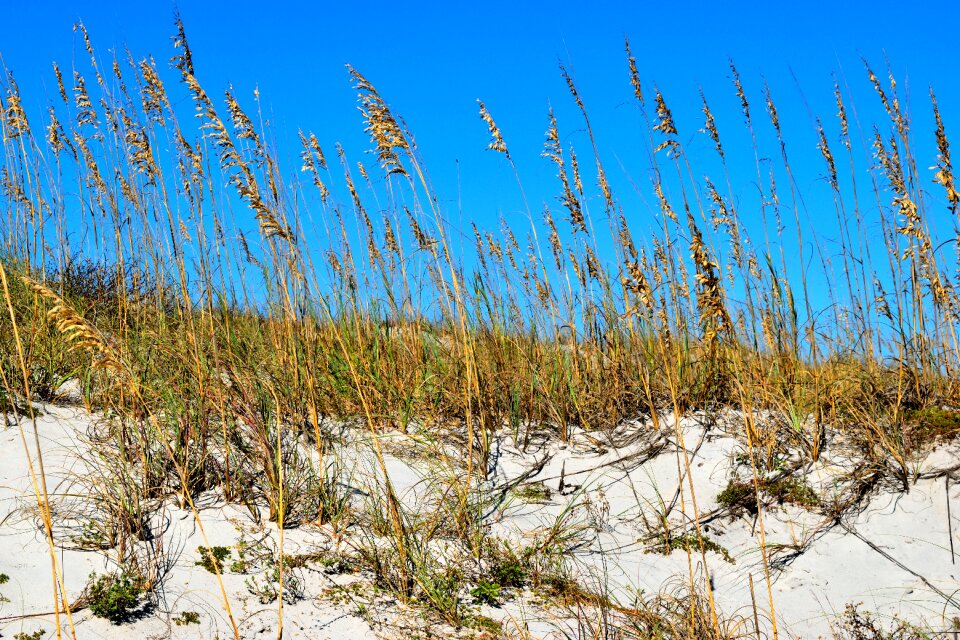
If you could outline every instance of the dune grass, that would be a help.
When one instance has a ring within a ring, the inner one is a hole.
[[[196,496],[213,490],[277,524],[281,533],[276,582],[284,590],[282,530],[309,522],[348,523],[349,509],[338,487],[339,462],[330,450],[329,420],[364,428],[375,448],[382,494],[369,501],[369,516],[389,545],[371,545],[361,557],[401,600],[424,603],[453,624],[465,620],[457,575],[435,564],[429,545],[439,535],[460,539],[475,559],[491,558],[481,506],[494,432],[508,427],[521,440],[543,427],[563,441],[574,428],[601,433],[638,416],[657,429],[700,408],[741,410],[753,479],[737,499],[759,508],[761,540],[765,473],[788,448],[816,462],[827,432],[842,433],[874,468],[909,485],[912,456],[938,437],[953,437],[960,405],[957,281],[949,266],[960,246],[942,220],[955,221],[958,203],[946,131],[931,91],[938,156],[916,159],[910,118],[900,86],[863,72],[888,117],[860,142],[851,132],[849,96],[836,86],[837,114],[817,121],[818,148],[838,215],[841,251],[804,235],[803,207],[789,159],[793,153],[768,87],[761,105],[751,103],[733,64],[731,97],[739,101],[754,152],[760,195],[730,193],[729,159],[705,97],[702,123],[675,123],[665,95],[641,80],[628,46],[623,70],[651,162],[650,184],[640,187],[656,211],[627,211],[612,190],[578,85],[564,69],[563,78],[579,110],[591,144],[583,156],[565,143],[551,111],[542,156],[556,170],[557,190],[529,228],[455,229],[448,223],[409,131],[367,78],[349,68],[377,162],[365,167],[338,146],[330,164],[315,134],[303,132],[300,158],[279,158],[269,144],[256,103],[249,112],[229,90],[216,102],[199,82],[182,22],[177,21],[176,53],[168,70],[150,58],[100,57],[80,24],[89,60],[72,71],[55,70],[60,100],[41,118],[25,112],[12,74],[7,75],[3,128],[3,316],[0,320],[0,406],[29,419],[32,399],[54,400],[63,381],[78,379],[87,405],[115,417],[96,438],[107,472],[90,489],[105,497],[102,537],[120,565],[147,591],[160,576],[132,542],[145,537],[150,511],[167,499],[193,510]],[[408,512],[396,495],[381,447],[380,434],[413,426],[431,434],[447,469],[443,526]],[[716,609],[709,585],[694,584],[693,574],[681,596],[616,608],[595,600],[617,624],[660,637],[738,637]],[[721,176],[704,178],[683,144],[680,127],[711,139]],[[479,103],[491,148],[521,180],[493,115]],[[516,567],[546,581],[552,539]],[[788,269],[786,253],[817,269],[819,255],[828,291],[811,293],[808,272]],[[683,548],[704,560],[709,547],[695,511]],[[48,522],[56,611],[70,616]],[[775,235],[751,239],[744,216],[776,218]],[[583,610],[578,613],[580,638],[606,627]],[[638,240],[634,217],[654,215],[656,233]],[[49,506],[42,464],[35,472],[37,504]],[[885,256],[866,238],[880,227]],[[171,93],[190,96],[194,110],[171,101]],[[286,168],[295,163],[304,179],[290,182]],[[484,597],[498,598],[502,586],[490,581]],[[755,130],[776,143],[761,150]],[[282,632],[283,597],[278,597],[278,638]],[[862,207],[863,193],[873,193],[874,206]],[[862,141],[871,158],[853,151]]]

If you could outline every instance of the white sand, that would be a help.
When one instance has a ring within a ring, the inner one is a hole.
[[[11,638],[16,632],[53,631],[54,625],[53,606],[51,564],[46,541],[39,518],[19,428],[0,430],[0,571],[11,579],[0,591],[10,601],[0,605],[0,634]],[[142,619],[117,626],[84,610],[72,616],[78,638],[196,638],[233,637],[215,576],[196,564],[198,546],[206,546],[190,512],[170,507],[163,510],[161,517],[165,522],[163,542],[175,563],[166,579],[156,607]],[[44,407],[48,413],[37,420],[51,500],[55,505],[70,502],[64,494],[71,486],[63,481],[77,465],[70,452],[77,449],[76,436],[90,425],[92,417],[78,409]],[[375,637],[368,622],[356,614],[357,606],[347,603],[336,605],[316,596],[283,607],[285,638],[358,639]],[[246,590],[246,576],[226,572],[223,578],[235,619],[244,638],[276,638],[277,604],[263,605]],[[111,571],[109,552],[69,550],[70,542],[58,541],[57,554],[62,566],[66,588],[73,600],[80,594],[91,571]],[[202,521],[210,546],[236,544],[238,528],[251,520],[244,508],[228,506],[201,509]],[[328,537],[321,531],[300,530],[286,531],[285,554],[325,545]],[[303,571],[306,594],[316,594],[353,577],[329,576],[320,571]],[[178,625],[173,621],[186,610],[200,613],[200,624]],[[41,613],[45,615],[15,620],[2,620],[9,616]],[[32,449],[32,426],[24,420],[25,429]]]
[[[950,552],[945,477],[919,479],[905,494],[886,484],[872,490],[862,511],[844,516],[839,524],[790,504],[764,511],[763,530],[770,553],[772,593],[780,637],[829,637],[831,619],[849,603],[864,602],[864,609],[946,629],[960,612],[959,571]],[[649,531],[677,494],[679,468],[686,466],[670,425],[659,435],[640,425],[624,425],[617,434],[634,442],[616,447],[578,433],[565,445],[554,440],[531,444],[522,452],[507,434],[496,441],[489,494],[526,473],[525,483],[541,481],[551,494],[548,500],[528,503],[510,490],[502,503],[490,505],[491,533],[509,540],[529,541],[566,511],[570,522],[580,524],[581,543],[568,554],[587,584],[603,584],[626,606],[637,589],[648,594],[685,584],[689,557],[680,549],[668,556],[647,552],[654,542]],[[0,637],[54,628],[51,563],[18,426],[0,427],[0,572],[11,579],[0,587]],[[232,638],[216,577],[196,564],[198,546],[206,545],[190,512],[167,504],[153,522],[171,565],[154,608],[140,619],[117,626],[82,609],[73,616],[78,638]],[[370,585],[368,575],[334,574],[312,565],[297,571],[306,597],[283,608],[284,638],[345,638],[402,637],[423,630],[415,613],[366,588],[343,589],[351,584]],[[77,491],[76,477],[90,477],[75,454],[84,449],[80,437],[97,418],[80,409],[46,406],[37,423],[54,513],[57,554],[71,601],[80,594],[90,573],[111,571],[111,551],[77,551],[68,539],[77,532],[58,525],[84,502],[70,493]],[[770,606],[760,551],[760,527],[750,516],[715,518],[704,527],[705,535],[732,554],[735,564],[708,550],[706,568],[697,554],[691,557],[698,576],[710,575],[720,612],[753,617],[748,575],[753,577],[760,624],[769,632]],[[734,457],[743,445],[717,427],[707,430],[694,418],[681,423],[700,515],[717,509],[716,496],[728,484]],[[264,536],[266,548],[276,549],[278,535],[272,524],[255,528],[245,507],[219,504],[213,494],[198,499],[209,545],[235,546],[243,530],[247,541]],[[431,463],[404,455],[417,450],[406,435],[392,434],[385,439],[391,478],[408,507],[429,504]],[[246,588],[250,576],[227,571],[222,579],[243,638],[276,638],[277,603],[264,604]],[[526,625],[531,637],[557,637],[558,614],[531,604],[527,593],[500,608],[482,607],[482,614],[507,621],[505,629]],[[308,526],[285,531],[284,553],[334,552],[361,532],[348,532],[345,540],[336,539],[327,527]],[[823,498],[850,486],[841,473],[850,462],[829,452],[805,475]],[[373,465],[360,433],[341,454],[357,491],[370,491]],[[915,466],[918,472],[931,476],[960,464],[959,447],[940,447]],[[673,528],[690,522],[695,510],[687,481],[667,517]],[[960,552],[960,489],[950,481],[954,544]],[[198,612],[201,624],[179,625],[173,621],[186,612]],[[33,427],[26,419],[21,424],[33,451]],[[801,541],[808,542],[794,558],[790,551]],[[266,568],[253,577],[263,580]]]

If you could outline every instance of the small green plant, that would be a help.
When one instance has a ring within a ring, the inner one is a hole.
[[[745,510],[755,514],[757,510],[757,504],[753,484],[746,482],[731,480],[725,488],[720,493],[717,497],[717,501],[720,506],[724,508],[738,511]]]
[[[218,573],[222,574],[224,570],[224,563],[231,555],[231,548],[223,546],[215,546],[211,548],[200,546],[197,550],[200,557],[194,564],[202,567],[211,573]]]
[[[523,485],[513,490],[516,497],[526,502],[533,503],[539,503],[548,502],[551,498],[552,494],[549,488],[541,482],[535,482]]]
[[[804,480],[789,477],[785,477],[775,481],[762,483],[760,489],[780,503],[790,503],[801,507],[810,508],[820,505],[820,500],[813,488]]]
[[[582,585],[563,568],[542,574],[538,578],[538,586],[543,594],[554,604],[568,605],[580,603],[603,604],[609,604],[604,596],[594,593]]]
[[[673,536],[668,533],[665,538],[652,547],[646,550],[645,553],[655,553],[664,555],[668,555],[675,550],[682,550],[695,552],[699,552],[700,544],[696,533],[692,532],[677,536]],[[711,551],[722,557],[725,561],[731,564],[735,564],[735,560],[726,548],[705,536],[701,536],[704,551]]]
[[[291,555],[284,555],[283,560],[285,567],[296,569],[305,567],[312,563],[320,564],[326,574],[339,574],[356,572],[357,568],[350,559],[338,554],[323,552],[315,553]]]
[[[251,571],[251,564],[247,556],[247,554],[251,545],[242,535],[236,546],[238,559],[231,563],[230,567],[230,571],[234,573],[245,574]]]
[[[104,525],[96,521],[90,520],[83,523],[79,533],[71,537],[72,542],[79,548],[89,550],[100,550],[112,548],[111,536],[104,529]]]
[[[463,622],[464,626],[481,632],[485,634],[492,634],[493,637],[500,637],[503,633],[503,624],[487,616],[479,614],[471,614],[464,617]],[[489,635],[484,635],[480,637],[489,637]]]
[[[268,604],[277,600],[281,595],[280,568],[275,566],[261,576],[249,576],[245,582],[248,592],[257,597],[261,604]],[[292,604],[302,599],[305,595],[303,582],[291,569],[283,571],[282,597],[285,604]]]
[[[453,624],[461,624],[463,612],[459,595],[463,579],[461,572],[457,569],[449,567],[443,568],[426,563],[418,567],[420,574],[416,581],[423,591],[419,598],[426,603],[447,622]]]
[[[904,430],[905,440],[908,432],[913,449],[925,443],[949,440],[960,434],[960,411],[946,409],[936,406],[929,406],[921,409],[906,411],[904,415]]]
[[[504,588],[522,588],[527,583],[527,572],[519,562],[513,561],[506,561],[493,565],[490,569],[489,574],[493,582]]]
[[[820,498],[813,489],[806,481],[788,476],[774,480],[759,480],[759,486],[760,492],[779,504],[788,503],[805,508],[815,508],[821,504]],[[758,508],[753,482],[747,481],[731,480],[721,493],[717,497],[717,502],[721,507],[729,509],[735,513],[745,511],[756,515]]]
[[[485,580],[480,580],[474,588],[469,592],[473,597],[475,602],[479,604],[485,604],[493,606],[499,606],[499,602],[501,595],[501,588],[499,584]]]
[[[140,603],[143,590],[139,579],[125,572],[100,575],[91,572],[85,592],[91,612],[96,616],[108,619],[116,625],[129,619]]]
[[[885,628],[869,613],[859,611],[860,604],[847,604],[838,629],[835,629],[834,637],[840,640],[926,640],[930,637],[919,628],[894,616],[891,628]]]
[[[14,640],[41,640],[45,635],[43,630],[37,630],[31,633],[21,632],[17,633],[13,636]]]
[[[186,611],[173,618],[174,623],[179,626],[185,626],[193,624],[200,624],[200,618],[199,613],[192,611]]]

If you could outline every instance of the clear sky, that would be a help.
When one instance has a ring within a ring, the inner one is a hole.
[[[794,152],[801,189],[822,188],[823,172],[811,113],[822,116],[836,141],[832,73],[837,73],[859,113],[876,115],[878,106],[859,59],[862,55],[885,77],[885,54],[899,80],[907,80],[922,166],[932,166],[935,159],[927,90],[934,85],[949,133],[960,130],[960,83],[956,82],[958,55],[954,39],[960,11],[954,2],[540,2],[351,2],[179,0],[199,79],[212,97],[232,83],[242,103],[251,108],[253,87],[258,87],[272,124],[279,155],[297,169],[297,129],[315,131],[330,157],[335,140],[343,142],[352,161],[374,162],[361,154],[369,146],[344,65],[349,62],[366,75],[414,133],[433,180],[451,218],[462,208],[462,216],[493,228],[499,215],[511,216],[521,211],[515,181],[499,155],[484,150],[489,136],[477,113],[476,99],[483,99],[495,118],[517,163],[534,212],[547,202],[559,209],[555,169],[540,157],[550,105],[557,110],[563,140],[588,153],[586,134],[558,70],[559,61],[568,66],[583,94],[612,183],[631,216],[631,182],[639,182],[649,205],[648,173],[623,50],[623,37],[629,37],[648,92],[655,82],[666,97],[693,158],[711,153],[712,145],[699,129],[704,125],[698,91],[702,88],[711,104],[734,163],[743,162],[744,180],[735,179],[735,191],[747,196],[756,170],[730,79],[728,55],[737,63],[758,120],[766,124],[762,106],[761,79],[769,81]],[[27,107],[37,114],[56,97],[51,60],[68,69],[73,59],[86,64],[81,40],[70,28],[82,19],[102,57],[113,47],[127,45],[136,59],[152,53],[163,67],[171,54],[173,2],[39,0],[11,3],[3,9],[6,25],[0,44],[4,64],[15,73]]]

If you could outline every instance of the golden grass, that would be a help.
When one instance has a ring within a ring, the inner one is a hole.
[[[937,234],[942,201],[924,194],[900,91],[891,76],[888,89],[867,66],[867,75],[890,121],[876,124],[870,145],[877,162],[870,174],[877,219],[868,222],[857,193],[861,161],[852,152],[846,103],[835,83],[841,151],[834,155],[828,121],[817,121],[817,144],[840,221],[841,277],[823,299],[810,295],[806,272],[791,279],[785,252],[823,251],[819,238],[809,243],[779,116],[767,86],[763,102],[777,145],[761,152],[746,90],[732,63],[734,90],[754,151],[764,224],[762,241],[751,238],[728,172],[733,161],[703,93],[703,128],[725,174],[722,180],[699,179],[665,96],[653,86],[653,117],[648,117],[643,84],[628,45],[626,74],[647,141],[656,232],[641,243],[610,183],[582,95],[566,69],[560,70],[589,135],[595,176],[565,139],[551,109],[542,156],[555,167],[562,215],[548,206],[527,230],[472,228],[475,255],[461,261],[452,248],[454,234],[428,181],[411,134],[366,76],[348,67],[380,170],[359,164],[359,184],[341,147],[342,184],[333,176],[316,135],[300,133],[299,162],[309,181],[285,183],[280,158],[232,91],[225,92],[226,120],[198,80],[183,25],[178,19],[174,64],[195,105],[198,129],[185,129],[153,59],[113,61],[111,77],[102,77],[89,39],[83,30],[96,87],[75,70],[71,88],[54,65],[61,100],[36,138],[11,75],[3,120],[4,201],[11,222],[2,235],[5,317],[0,324],[4,394],[31,397],[31,372],[41,361],[89,381],[90,400],[120,416],[115,436],[129,460],[153,479],[140,488],[178,496],[193,509],[193,495],[214,485],[235,500],[244,480],[258,485],[281,532],[297,496],[285,469],[286,433],[312,432],[321,462],[325,453],[319,422],[325,417],[363,421],[375,445],[403,598],[429,582],[418,538],[395,495],[379,441],[381,432],[417,421],[461,446],[464,472],[452,483],[460,532],[478,558],[484,552],[483,532],[476,527],[470,498],[487,474],[492,433],[506,426],[521,434],[546,425],[565,439],[573,426],[601,432],[634,417],[681,417],[696,409],[728,407],[743,411],[756,493],[759,468],[786,446],[783,435],[756,424],[763,410],[786,416],[810,461],[819,458],[825,428],[849,434],[869,456],[909,482],[908,459],[923,444],[904,436],[910,416],[927,407],[960,405],[958,319],[960,300],[941,248],[956,240]],[[950,216],[960,206],[944,124],[931,91],[938,154],[933,175]],[[255,439],[263,473],[254,480],[232,454],[213,466],[210,449],[232,450],[243,429]],[[67,250],[65,228],[78,223],[92,234],[89,256],[106,267],[78,272],[81,259]],[[690,595],[691,626],[727,638],[708,587],[706,604]],[[492,151],[502,154],[520,181],[503,133],[480,101]],[[870,256],[865,228],[876,222],[884,231],[885,256]],[[778,158],[788,191],[763,174],[761,155]],[[610,223],[610,237],[599,238],[589,207],[599,200]],[[147,449],[161,442],[171,468],[149,468]],[[59,200],[72,177],[84,214]],[[147,424],[156,443],[130,437],[127,426]],[[50,541],[58,599],[69,615]],[[244,220],[257,224],[259,245],[243,234]],[[694,492],[688,458],[677,462]],[[308,220],[322,219],[328,233],[315,234]],[[36,498],[46,501],[40,468]],[[765,222],[768,212],[776,221],[773,239]],[[793,230],[780,216],[793,208]],[[696,592],[691,560],[689,592]]]

